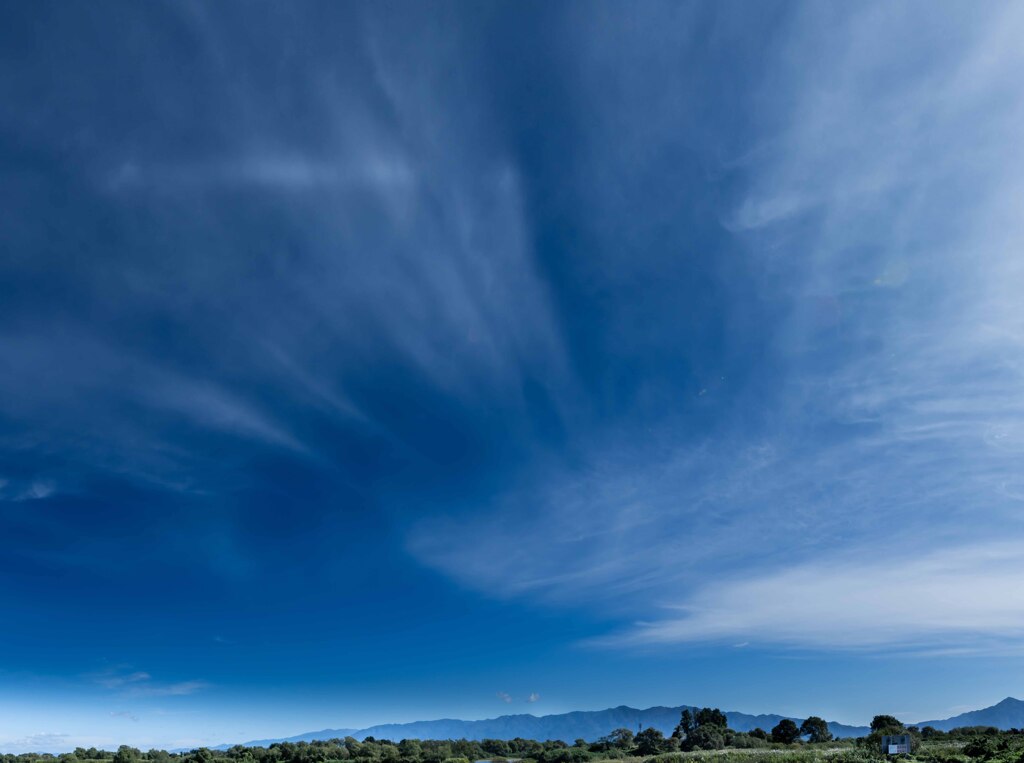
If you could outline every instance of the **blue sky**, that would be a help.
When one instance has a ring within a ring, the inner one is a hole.
[[[1024,12],[1012,5],[902,3],[118,3],[4,3],[0,39],[0,209],[0,750],[102,746],[179,747],[424,718],[689,703],[862,722],[878,711],[914,720],[948,715],[1022,692],[1024,449],[1024,149]]]

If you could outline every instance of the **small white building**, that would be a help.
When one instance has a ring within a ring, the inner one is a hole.
[[[888,755],[909,754],[911,750],[911,738],[909,734],[902,734],[900,735],[884,735],[882,738],[882,753]]]

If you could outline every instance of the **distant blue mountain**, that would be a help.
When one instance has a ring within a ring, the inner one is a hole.
[[[633,729],[654,727],[669,735],[679,722],[681,711],[687,706],[638,709],[625,706],[599,711],[579,711],[539,717],[527,714],[513,715],[478,721],[442,720],[380,725],[361,730],[355,737],[361,739],[368,736],[398,740],[402,738],[465,739],[478,740],[487,738],[508,739],[519,737],[541,740],[558,739],[570,742],[577,738],[594,741],[617,728]],[[737,712],[727,712],[730,727],[740,731],[748,731],[758,727],[769,730],[782,719],[781,715],[753,715]],[[868,733],[868,728],[830,724],[834,733],[843,736],[858,736]]]
[[[1001,729],[1024,728],[1024,702],[1015,698],[1008,697],[997,704],[987,708],[967,712],[942,720],[925,721],[915,724],[920,728],[931,726],[940,730],[947,731],[953,728],[968,726],[993,726]]]
[[[382,724],[358,730],[346,729],[329,729],[282,739],[254,740],[243,744],[247,746],[265,746],[275,742],[320,740],[350,736],[360,740],[369,736],[397,741],[406,738],[431,739],[510,739],[518,737],[538,740],[561,739],[571,742],[579,737],[592,742],[618,728],[654,727],[669,735],[678,723],[682,711],[686,706],[639,709],[620,706],[600,711],[578,711],[554,715],[538,716],[523,714],[501,716],[491,719],[470,721],[454,719],[445,719],[395,724]],[[730,727],[739,731],[748,731],[758,727],[769,730],[785,716],[771,714],[755,715],[727,711]],[[861,736],[868,733],[869,728],[829,722],[829,729],[837,736]],[[230,745],[221,745],[218,749],[225,749]],[[799,723],[803,719],[793,718]]]
[[[378,725],[362,729],[327,729],[286,738],[257,740],[243,743],[247,746],[266,746],[273,743],[321,740],[351,736],[360,740],[369,737],[398,741],[405,738],[432,739],[510,739],[518,737],[538,740],[559,739],[571,742],[579,737],[591,742],[618,728],[633,729],[654,727],[669,735],[677,724],[683,709],[692,706],[637,708],[620,706],[600,711],[579,711],[538,717],[530,714],[507,715],[485,720],[472,721],[449,719]],[[961,714],[944,720],[923,721],[914,725],[921,727],[928,725],[941,730],[964,726],[994,726],[1001,729],[1024,728],[1024,701],[1008,697],[994,706]],[[755,728],[769,730],[786,716],[771,714],[753,715],[729,710],[727,714],[730,727],[738,731],[749,731]],[[836,737],[856,737],[866,735],[871,730],[866,726],[852,726],[829,721],[829,729]],[[790,718],[799,724],[804,719]],[[216,749],[226,749],[230,745],[222,745]]]
[[[342,739],[348,736],[355,736],[361,733],[359,729],[325,729],[320,731],[303,733],[292,737],[257,740],[242,743],[248,747],[267,747],[272,744],[286,742],[305,742],[334,739]],[[210,749],[221,750],[229,749],[233,744],[224,744]]]

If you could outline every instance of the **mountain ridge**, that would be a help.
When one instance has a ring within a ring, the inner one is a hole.
[[[930,726],[943,731],[947,731],[952,728],[968,726],[995,726],[1000,729],[1019,728],[1024,728],[1024,701],[1011,697],[1007,697],[994,705],[978,710],[968,711],[946,719],[927,721],[923,721],[915,725],[919,727]]]
[[[370,737],[398,741],[404,738],[433,739],[511,739],[517,737],[537,739],[561,739],[569,742],[580,737],[591,742],[618,728],[655,727],[668,735],[674,729],[684,708],[695,709],[694,705],[658,706],[641,709],[621,705],[616,707],[593,711],[576,711],[538,716],[528,713],[504,715],[481,720],[441,719],[375,725],[361,729],[341,728],[307,732],[293,736],[244,742],[243,746],[265,746],[276,743],[322,740],[350,736],[360,740]],[[948,718],[911,724],[920,727],[928,725],[944,731],[960,726],[995,726],[1002,729],[1024,728],[1024,701],[1009,696],[993,706],[966,712]],[[735,711],[726,711],[730,727],[738,731],[749,731],[758,727],[768,731],[785,717],[800,723],[804,718],[767,713],[752,714]],[[837,737],[863,736],[870,732],[870,727],[828,721],[829,730]],[[226,749],[232,745],[224,744],[213,749]]]

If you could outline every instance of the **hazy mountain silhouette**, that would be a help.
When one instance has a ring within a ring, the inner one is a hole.
[[[311,741],[352,736],[360,740],[368,736],[398,741],[404,738],[433,739],[510,739],[518,737],[541,740],[562,739],[570,742],[578,738],[593,741],[621,727],[633,729],[655,727],[669,735],[674,729],[685,706],[638,709],[625,706],[597,711],[579,711],[538,717],[530,714],[507,715],[483,720],[444,719],[394,724],[381,724],[358,730],[346,729],[325,729],[281,739],[256,740],[244,743],[248,746],[260,746],[283,741]],[[733,711],[727,713],[730,727],[740,731],[746,731],[758,727],[769,730],[785,716],[774,714],[754,715]],[[868,733],[868,728],[829,722],[830,730],[838,736],[859,736]]]
[[[654,727],[669,735],[677,724],[682,710],[692,706],[637,708],[621,706],[598,711],[581,711],[541,716],[526,714],[507,715],[485,720],[444,719],[394,724],[381,724],[362,729],[329,729],[305,733],[288,738],[256,740],[244,743],[248,746],[266,746],[275,742],[323,740],[351,736],[361,740],[369,736],[396,741],[406,738],[431,739],[510,739],[518,737],[538,740],[559,739],[570,742],[580,737],[591,742],[618,728],[636,729]],[[928,725],[941,730],[964,726],[994,726],[1001,729],[1024,728],[1024,701],[1009,697],[995,705],[944,719],[917,723],[918,728]],[[786,716],[771,714],[753,715],[735,711],[727,711],[730,728],[740,731],[748,731],[758,727],[768,731]],[[828,722],[829,730],[838,737],[864,736],[870,731],[869,727]],[[791,718],[799,724],[803,719]],[[221,745],[218,749],[224,749],[231,745]]]
[[[995,705],[985,708],[967,712],[942,720],[925,721],[915,724],[919,727],[930,726],[940,730],[947,731],[953,728],[967,726],[994,726],[1001,729],[1024,728],[1024,702],[1010,696]]]

